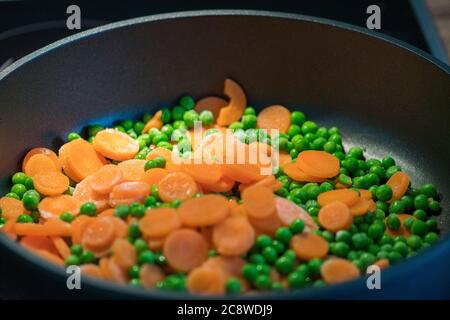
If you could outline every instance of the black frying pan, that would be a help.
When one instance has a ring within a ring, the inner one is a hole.
[[[245,89],[252,105],[259,108],[275,103],[302,110],[321,125],[335,125],[342,129],[345,146],[357,145],[366,147],[370,156],[393,155],[415,184],[434,182],[443,196],[439,225],[445,234],[450,225],[449,211],[450,185],[448,165],[450,161],[450,68],[425,53],[399,41],[341,23],[296,15],[248,11],[202,11],[145,17],[116,23],[66,38],[25,57],[0,73],[0,144],[2,152],[0,160],[0,188],[3,193],[8,189],[9,175],[16,170],[25,151],[36,146],[59,146],[67,133],[91,123],[111,124],[114,120],[139,114],[172,104],[179,94],[188,93],[198,98],[204,95],[221,93],[224,79],[228,76],[237,80]],[[368,290],[364,279],[325,288],[278,294],[271,293],[266,297],[287,298],[450,298],[450,239],[445,239],[420,255],[388,269],[382,276],[382,290]],[[6,297],[48,297],[187,298],[177,293],[146,291],[93,280],[84,281],[82,290],[74,292],[66,289],[64,271],[37,258],[0,235],[1,286]]]

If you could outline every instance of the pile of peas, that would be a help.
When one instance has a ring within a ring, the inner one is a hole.
[[[411,256],[439,240],[437,221],[433,216],[441,211],[438,192],[433,184],[425,184],[416,189],[411,186],[401,199],[389,202],[393,192],[386,182],[393,174],[402,170],[391,156],[380,159],[365,159],[363,148],[351,147],[346,153],[339,129],[320,127],[314,122],[306,119],[304,113],[295,110],[291,114],[291,124],[287,132],[271,137],[264,131],[256,128],[257,116],[255,108],[248,106],[241,119],[228,126],[241,142],[248,143],[258,141],[279,147],[279,151],[288,153],[293,161],[300,152],[307,150],[322,150],[331,154],[340,160],[341,169],[338,178],[320,183],[300,183],[292,180],[279,168],[274,168],[274,175],[282,186],[277,195],[291,200],[310,214],[320,227],[315,232],[329,242],[329,254],[350,260],[363,272],[370,265],[380,259],[388,259],[391,264]],[[243,257],[247,262],[242,269],[242,275],[257,290],[284,290],[284,284],[271,278],[273,270],[286,277],[288,287],[294,289],[310,286],[320,287],[326,284],[320,277],[320,267],[324,260],[316,258],[306,262],[297,260],[294,251],[288,248],[293,235],[304,232],[304,221],[296,219],[289,227],[279,227],[273,238],[267,235],[258,236],[252,249]],[[153,116],[147,113],[138,122],[127,118],[113,127],[139,141],[139,152],[135,159],[144,159],[155,146],[171,150],[176,147],[181,156],[188,156],[192,150],[186,131],[194,126],[195,121],[201,121],[204,126],[214,123],[213,115],[209,110],[198,113],[194,110],[195,102],[191,96],[183,96],[173,108],[161,109],[163,125],[161,129],[152,128],[148,133],[141,133],[145,125]],[[334,233],[321,228],[317,218],[320,208],[316,198],[321,193],[335,189],[337,183],[356,190],[368,189],[376,203],[376,210],[354,219],[350,229]],[[34,189],[33,180],[21,171],[13,174],[11,191],[5,196],[21,200],[25,208],[30,211],[30,215],[22,214],[17,219],[17,223],[37,223],[40,218],[37,208],[42,196]],[[161,252],[151,250],[142,235],[137,224],[131,224],[128,230],[128,239],[134,246],[138,255],[137,263],[128,270],[131,285],[140,286],[139,273],[142,266],[146,264],[166,265],[166,259]],[[157,186],[153,185],[143,204],[119,205],[114,209],[114,215],[122,219],[130,217],[142,218],[148,208],[177,207],[182,203],[178,200],[166,204],[159,199]],[[64,262],[68,265],[78,265],[98,262],[94,254],[75,243],[70,249],[71,253]],[[180,291],[186,290],[186,273],[173,273],[158,283],[156,288]],[[231,277],[226,283],[226,292],[233,294],[241,292],[241,281]],[[97,216],[97,209],[94,203],[86,202],[80,207],[80,215]],[[145,163],[145,170],[165,167],[165,158],[157,157]],[[91,125],[87,131],[87,140],[91,142],[96,134],[105,128],[100,125]],[[398,236],[391,237],[385,233],[387,228],[394,232],[404,227],[412,234],[408,237]],[[70,224],[75,218],[72,214],[65,212],[59,218]],[[225,195],[239,200],[239,192],[237,188]],[[401,222],[398,213],[412,213],[412,217]],[[67,141],[81,138],[80,133],[70,132]],[[65,194],[72,194],[75,185],[72,181]],[[6,222],[0,212],[0,227]],[[212,249],[208,256],[218,255]],[[170,142],[172,138],[177,142],[174,147]],[[217,129],[208,129],[213,133]]]

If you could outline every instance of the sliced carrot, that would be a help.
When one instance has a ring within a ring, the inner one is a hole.
[[[81,243],[82,237],[83,234],[89,224],[93,222],[95,218],[84,215],[81,215],[76,217],[76,218],[72,223],[72,243],[77,244]]]
[[[194,194],[198,192],[198,188],[193,178],[187,174],[183,172],[172,172],[162,178],[158,184],[158,192],[159,196],[163,201],[168,202],[176,200],[185,200],[190,198],[194,196]]]
[[[128,224],[123,220],[117,217],[113,216],[106,217],[111,220],[114,225],[115,229],[115,237],[118,238],[124,238],[127,236],[128,232]]]
[[[369,210],[371,204],[370,200],[368,200],[364,198],[360,198],[357,203],[350,207],[350,212],[352,216],[361,216],[366,214]]]
[[[247,188],[251,186],[262,186],[267,188],[274,192],[278,190],[282,187],[282,184],[272,175],[270,175],[256,182],[249,184],[240,184],[239,187],[239,191],[242,192]]]
[[[20,243],[22,245],[28,249],[34,249],[46,251],[56,255],[60,254],[52,241],[49,237],[45,236],[25,236],[21,238]]]
[[[123,172],[119,166],[111,164],[107,164],[100,169],[95,173],[93,175],[90,185],[93,191],[99,194],[107,194],[111,192],[114,186],[115,186],[124,180],[124,176]],[[126,160],[128,161],[121,162],[121,164],[127,162],[133,160]]]
[[[359,193],[361,198],[368,200],[371,200],[372,198],[372,194],[369,190],[363,189],[359,189]]]
[[[264,108],[258,115],[257,118],[257,127],[263,129],[269,130],[274,129],[278,130],[282,133],[286,133],[291,123],[291,114],[288,109],[281,105],[275,105]]]
[[[211,294],[223,294],[225,291],[225,279],[223,275],[220,271],[215,270],[208,268],[200,267],[191,271],[188,275],[186,285],[189,293],[194,294],[204,294],[202,295]]]
[[[91,263],[87,263],[89,264],[83,264],[80,268],[82,277],[83,276],[85,275],[93,277],[101,278],[103,277],[101,271],[100,267],[95,264]]]
[[[143,287],[149,289],[154,288],[158,282],[164,280],[165,276],[164,272],[159,266],[150,264],[145,264],[140,268],[139,277],[140,279]]]
[[[230,99],[227,106],[221,108],[217,119],[217,123],[221,126],[226,126],[234,122],[239,120],[242,116],[245,108],[247,104],[246,96],[242,88],[234,81],[230,79],[226,79],[224,86],[224,92]]]
[[[234,207],[230,206],[231,210],[231,215],[233,216],[235,215],[242,216],[246,217],[247,215],[247,214],[243,205],[242,204],[238,204]]]
[[[46,197],[42,199],[38,206],[38,210],[42,217],[46,219],[58,217],[64,212],[72,213],[70,214],[75,215],[79,214],[80,205],[81,205],[80,201],[73,197],[69,195],[60,195],[58,196]]]
[[[373,264],[379,267],[380,269],[384,269],[388,267],[389,267],[390,264],[388,259],[381,259],[377,261]]]
[[[10,219],[8,220],[7,220],[0,231],[1,231],[9,238],[14,241],[17,240],[17,235],[15,230],[16,220],[17,219]]]
[[[287,175],[292,179],[296,181],[303,182],[323,182],[325,179],[312,176],[307,174],[298,167],[295,163],[289,162],[282,166],[283,172]]]
[[[105,129],[98,132],[95,136],[92,144],[95,150],[102,155],[107,158],[118,161],[122,161],[134,158],[134,157],[139,151],[139,145],[138,141],[132,138],[127,134],[115,129]]]
[[[95,150],[92,144],[82,139],[77,139],[67,143],[66,143],[64,148],[66,149],[65,160],[70,170],[76,177],[70,177],[78,182],[90,175],[98,171],[101,167],[107,163],[105,158]]]
[[[401,224],[399,229],[397,230],[391,230],[388,226],[386,229],[385,233],[392,237],[399,236],[409,237],[411,235],[410,231],[406,228],[404,226],[404,220],[411,217],[411,218],[415,219],[416,218],[412,215],[408,214],[397,214],[397,215],[400,220]]]
[[[61,237],[51,237],[51,240],[53,244],[60,256],[64,259],[65,259],[71,254],[70,249],[66,241]]]
[[[107,216],[111,217],[114,216],[114,210],[113,208],[108,208],[110,209],[103,210],[100,214],[99,212],[98,216]]]
[[[123,284],[127,283],[127,278],[124,270],[119,266],[117,264],[113,259],[109,258],[101,258],[99,264],[100,272],[103,278],[110,280],[114,282]]]
[[[181,170],[191,176],[196,182],[206,184],[214,184],[218,182],[222,177],[222,170],[220,165],[216,164],[210,164],[183,163],[181,166]]]
[[[146,133],[147,132],[151,129],[154,128],[161,129],[162,125],[163,125],[162,120],[162,111],[157,111],[153,117],[146,123],[142,131],[142,133]]]
[[[261,219],[268,217],[274,213],[276,209],[275,204],[275,198],[273,192],[269,189],[265,187],[261,186],[254,186],[248,188],[244,190],[241,196],[243,203],[245,209],[248,215],[254,218]]]
[[[147,161],[145,160],[135,159],[131,159],[118,163],[118,167],[121,171],[125,180],[130,181],[138,181],[142,180],[142,177],[145,171],[145,165]]]
[[[87,226],[82,235],[81,243],[83,247],[95,253],[104,251],[108,249],[112,244],[115,238],[116,231],[114,225],[112,221],[106,217],[97,217]]]
[[[283,167],[285,164],[293,162],[291,157],[290,154],[284,151],[280,151],[279,153],[278,151],[278,158],[277,160],[276,156],[274,153],[271,158],[278,161],[274,161],[274,165],[277,166]]]
[[[310,150],[300,152],[297,158],[296,163],[299,168],[307,174],[315,177],[324,178],[330,178],[334,177],[339,174],[340,164],[339,160],[334,156],[324,151]]]
[[[72,234],[72,227],[70,223],[67,223],[63,221],[58,218],[50,218],[45,221],[43,225],[46,228],[48,237],[49,236],[53,236],[70,237]]]
[[[318,220],[321,226],[327,230],[332,232],[336,232],[340,230],[345,230],[351,227],[353,220],[352,215],[348,207],[344,204],[340,202],[336,201],[328,204],[321,208],[318,214]]]
[[[357,192],[353,190],[347,189],[340,189],[336,190],[333,190],[321,193],[318,197],[317,200],[320,206],[322,207],[332,202],[337,201],[341,202],[350,207],[354,205],[358,202],[359,198],[359,196]]]
[[[130,242],[125,239],[116,239],[112,246],[112,250],[113,254],[112,258],[117,265],[126,270],[136,263],[137,258],[137,254],[135,248]]]
[[[205,97],[197,101],[194,110],[198,112],[199,113],[205,110],[209,110],[213,113],[214,119],[217,119],[221,108],[226,106],[228,103],[227,101],[221,98],[213,96],[208,96],[210,97]]]
[[[360,273],[359,269],[351,262],[345,259],[339,258],[330,258],[322,264],[320,269],[320,273],[325,282],[330,284],[334,284],[351,280],[359,277]]]
[[[68,189],[69,185],[69,178],[61,172],[55,171],[49,171],[47,172],[43,172],[35,175],[33,179],[35,189],[42,194],[48,196],[54,196],[59,195],[63,193]]]
[[[367,201],[369,201],[369,207],[368,212],[372,212],[376,210],[377,208],[375,201],[374,201],[371,199]]]
[[[46,156],[50,158],[53,162],[58,171],[61,169],[61,165],[58,157],[55,152],[47,148],[39,147],[41,148],[34,148],[29,151],[25,156],[22,163],[22,170],[25,171],[25,168],[28,161],[31,157],[37,154],[41,154]]]
[[[390,186],[392,190],[392,198],[389,200],[392,201],[397,200],[401,198],[406,192],[408,188],[410,181],[410,179],[408,175],[403,172],[396,172],[396,173],[392,175],[386,183],[386,184]]]
[[[227,256],[238,256],[243,254],[251,248],[255,239],[255,233],[252,226],[245,217],[239,216],[230,216],[222,222],[214,226],[212,239],[218,253]]]
[[[194,268],[199,266],[206,260],[208,252],[208,245],[205,239],[196,231],[189,229],[178,229],[169,234],[166,239],[163,246],[163,253],[166,258],[169,265],[171,267],[175,270],[185,272],[192,270]]]
[[[92,202],[95,204],[98,211],[104,211],[108,206],[109,197],[108,194],[100,194],[96,192],[92,189],[91,185],[94,180],[94,175],[90,175],[77,184],[73,192],[73,197],[77,200],[82,203],[88,202]]]
[[[292,237],[291,244],[292,248],[296,254],[299,259],[308,261],[314,258],[323,258],[327,255],[329,247],[328,246],[328,242],[320,236],[313,233],[306,232],[299,234]]]
[[[222,221],[228,216],[230,215],[231,211],[226,198],[222,196],[213,194],[209,194],[196,198],[192,198],[183,202],[178,210],[182,223],[187,226],[196,227],[208,226],[213,225]]]
[[[32,156],[31,156],[29,160],[27,162],[25,166],[24,171],[28,176],[33,177],[38,174],[42,173],[51,172],[57,172],[58,168],[55,163],[49,156],[42,154],[36,154]]]
[[[267,217],[262,219],[258,219],[250,216],[248,216],[249,221],[255,229],[257,232],[270,235],[273,236],[279,227],[282,226],[280,219],[279,219],[277,214],[274,210],[274,213]]]
[[[49,252],[45,250],[35,249],[31,249],[32,252],[44,259],[52,263],[62,266],[64,265],[64,262],[59,256]]]
[[[209,259],[203,263],[202,267],[222,271],[226,277],[226,278],[231,277],[241,277],[242,268],[246,263],[246,261],[240,257],[234,256],[216,256]]]
[[[181,227],[181,220],[176,210],[171,208],[161,208],[157,209],[148,210],[146,216],[140,219],[139,224],[139,228],[145,236],[154,237],[163,237],[175,230]]]
[[[162,250],[163,245],[165,240],[165,237],[162,237],[158,238],[147,238],[147,242],[149,249],[154,251],[158,251]]]
[[[59,150],[58,152],[59,156],[59,160],[61,164],[61,166],[65,174],[72,180],[78,182],[82,180],[77,176],[69,165],[68,162],[67,152],[68,148],[67,147],[67,143],[63,145],[62,145]]]
[[[168,170],[161,168],[153,168],[144,172],[141,176],[141,180],[148,183],[149,185],[158,184],[169,172]]]
[[[0,207],[2,211],[2,216],[8,220],[11,219],[15,220],[18,216],[22,214],[27,212],[24,207],[22,201],[13,198],[7,197],[3,197],[1,198],[0,199]]]
[[[24,236],[71,236],[72,230],[71,225],[60,220],[59,218],[54,218],[56,219],[51,219],[47,220],[44,224],[24,223],[18,223],[14,225],[14,231],[17,235]]]
[[[235,182],[231,179],[226,177],[222,177],[217,183],[211,184],[200,184],[202,188],[206,191],[213,192],[227,192],[233,189]]]
[[[145,198],[150,192],[150,185],[145,182],[141,181],[133,181],[129,182],[123,182],[119,184],[114,187],[110,194],[109,199],[110,204],[114,207],[120,204],[126,204],[128,205],[134,202],[142,202]]]
[[[223,165],[223,174],[230,179],[243,183],[251,183],[260,180],[264,178],[261,174],[261,169],[258,164],[240,163],[227,163]]]
[[[309,228],[309,230],[317,230],[318,227],[313,218],[302,208],[298,206],[293,202],[287,199],[280,197],[275,197],[276,212],[278,217],[283,226],[289,226],[294,220],[299,219],[303,220],[305,227]]]

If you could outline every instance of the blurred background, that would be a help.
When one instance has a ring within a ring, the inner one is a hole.
[[[129,0],[125,1],[12,1],[0,0],[0,68],[3,68],[27,54],[52,42],[72,34],[115,21],[146,15],[177,11],[204,9],[247,9],[268,10],[304,14],[332,19],[366,27],[367,7],[374,4],[379,6],[381,10],[381,32],[409,43],[423,50],[448,63],[450,48],[450,0],[398,0],[394,1],[364,0],[348,0],[334,1],[330,0],[308,1],[288,1],[280,0],[276,1],[226,0],[202,1],[193,0],[185,1],[162,0],[146,1]],[[81,30],[70,30],[66,29],[67,7],[72,4],[77,4],[81,10]]]

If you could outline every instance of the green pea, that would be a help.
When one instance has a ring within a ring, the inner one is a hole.
[[[165,134],[161,132],[160,132],[156,134],[155,134],[152,140],[152,143],[156,145],[161,142],[167,142],[169,141],[169,137]]]
[[[191,96],[185,95],[180,98],[179,103],[181,106],[189,110],[194,108],[195,104],[195,102],[193,98]]]
[[[154,264],[155,262],[155,254],[150,250],[145,250],[141,252],[138,257],[138,263],[141,264]]]
[[[353,173],[357,171],[359,168],[358,160],[357,159],[352,157],[349,157],[345,159],[342,164],[348,171]]]
[[[385,175],[385,169],[380,165],[374,165],[369,168],[369,173],[371,173],[376,174],[379,178],[380,179],[384,179]]]
[[[122,126],[118,125],[116,126],[113,127],[113,128],[118,131],[125,133],[126,133],[126,131]]]
[[[364,178],[369,186],[378,185],[380,181],[379,176],[373,173],[369,173],[365,175]]]
[[[148,249],[148,246],[146,241],[142,239],[139,238],[135,240],[134,243],[135,250],[139,253],[143,252],[143,251]]]
[[[114,210],[114,216],[124,219],[125,219],[128,217],[130,210],[129,206],[124,204],[118,204]]]
[[[387,179],[391,178],[394,174],[401,171],[400,167],[396,166],[393,166],[389,167],[386,171],[386,177]]]
[[[441,210],[440,203],[438,201],[434,200],[433,200],[429,202],[428,206],[430,211],[434,213],[440,212]]]
[[[323,263],[323,260],[319,258],[314,258],[310,260],[309,260],[307,264],[308,264],[309,270],[311,274],[312,275],[314,276],[320,274],[320,269]]]
[[[368,231],[368,236],[373,239],[376,240],[381,238],[384,233],[385,229],[385,227],[384,223],[380,222],[376,222],[369,226]]]
[[[372,254],[368,252],[363,252],[365,253],[362,253],[359,259],[362,263],[366,266],[372,265],[376,260],[376,257]]]
[[[299,151],[295,149],[291,149],[289,153],[291,157],[291,159],[296,159],[299,153]]]
[[[28,177],[25,173],[21,172],[16,172],[12,177],[12,182],[14,185],[17,184],[25,185],[26,180]]]
[[[342,257],[346,257],[348,254],[350,250],[350,246],[345,242],[339,241],[334,244],[333,253],[337,256]]]
[[[91,263],[95,262],[96,261],[96,257],[95,256],[92,252],[85,250],[81,253],[80,257],[80,261],[82,264]]]
[[[288,276],[288,284],[290,288],[295,289],[301,288],[305,286],[307,279],[306,281],[307,276],[304,274],[303,273],[294,271],[295,272],[291,272]]]
[[[257,276],[258,276],[258,272],[255,264],[251,264],[247,263],[242,267],[241,272],[244,278],[249,281],[253,283]]]
[[[333,157],[334,156],[340,160],[341,161],[345,159],[345,154],[341,151],[337,151],[333,153]]]
[[[320,235],[328,242],[330,243],[334,241],[335,239],[335,237],[333,233],[327,230],[323,230]]]
[[[439,239],[439,236],[434,232],[428,232],[424,237],[424,241],[427,243],[431,244],[435,244]]]
[[[30,210],[36,210],[40,200],[40,196],[39,193],[34,190],[28,190],[23,194],[22,201],[25,208],[25,209]]]
[[[426,223],[428,230],[432,231],[436,231],[438,227],[438,224],[436,220],[434,219],[428,219],[426,222]]]
[[[183,116],[186,110],[184,107],[180,106],[176,106],[172,108],[172,117],[173,121],[178,121],[183,120]]]
[[[205,110],[201,112],[199,116],[199,120],[203,123],[202,124],[206,126],[212,124],[214,120],[214,117],[212,112],[208,110]],[[256,116],[252,116],[254,117],[254,123],[253,127],[257,126],[256,125]],[[243,119],[244,121],[244,117],[250,117],[248,116],[244,116]],[[248,118],[247,119],[248,121]],[[245,125],[244,126],[245,128]]]
[[[26,191],[27,191],[27,188],[22,184],[16,184],[12,186],[11,191],[13,193],[14,193],[21,199]]]
[[[260,275],[257,276],[254,282],[255,287],[261,290],[266,290],[270,288],[272,284],[272,283],[269,276],[260,274],[262,275]]]
[[[234,122],[230,124],[228,128],[229,128],[229,129],[234,131],[239,129],[243,129],[243,124],[240,122]]]
[[[33,219],[30,215],[26,214],[22,214],[18,216],[16,220],[17,223],[33,223]]]
[[[378,255],[376,254],[380,251],[380,247],[378,245],[372,244],[368,246],[368,252],[374,255]]]
[[[137,202],[135,202],[129,206],[129,214],[134,217],[139,218],[143,217],[145,215],[146,207],[143,205]]]
[[[420,237],[416,235],[412,235],[408,237],[407,242],[408,246],[414,250],[419,249],[422,245],[422,241]]]
[[[299,125],[297,126],[302,126],[306,120],[306,117],[304,113],[300,111],[293,111],[291,114],[291,123],[294,124]]]
[[[275,234],[275,239],[282,242],[286,244],[289,244],[292,237],[292,232],[286,227],[279,227]]]
[[[318,127],[316,123],[312,121],[306,121],[302,124],[301,128],[301,132],[304,134],[310,133],[314,133],[317,131]]]
[[[340,174],[338,178],[338,181],[342,184],[346,186],[350,186],[352,185],[352,181],[351,177],[347,176],[349,175],[344,174]]]
[[[285,256],[281,256],[283,257],[278,258],[275,263],[275,267],[280,273],[285,275],[290,273],[293,269],[295,260],[289,258]]]
[[[322,137],[319,137],[315,139],[311,142],[311,148],[314,150],[322,150],[325,144],[326,143],[327,143],[326,139]]]
[[[366,234],[362,233],[357,233],[352,236],[352,242],[353,246],[357,249],[362,249],[366,248],[369,244],[369,239]]]
[[[351,157],[358,159],[363,159],[363,149],[359,147],[351,147],[348,152],[348,155]]]
[[[391,199],[392,197],[392,190],[390,186],[386,184],[384,184],[379,186],[378,186],[376,190],[376,198],[381,201],[387,201]]]
[[[132,223],[128,228],[128,236],[133,239],[137,239],[137,238],[141,237],[141,232],[137,223]]]
[[[81,137],[78,133],[74,132],[72,132],[68,134],[67,139],[70,142],[77,139],[80,139]]]
[[[405,211],[405,206],[403,202],[399,200],[396,200],[392,202],[391,203],[389,206],[389,213],[404,213]]]
[[[80,214],[90,216],[94,216],[97,214],[97,210],[96,205],[92,202],[86,202],[82,204],[80,208]]]
[[[296,219],[292,221],[289,227],[290,231],[294,234],[302,233],[304,229],[305,225],[303,220],[300,219]]]
[[[262,249],[263,249],[268,246],[271,245],[272,241],[272,240],[269,236],[265,235],[259,235],[256,240],[255,244],[257,248]]]
[[[188,128],[193,128],[195,123],[195,122],[199,120],[199,116],[197,112],[194,110],[190,110],[184,113],[186,114],[183,115],[183,119],[185,123]]]
[[[164,108],[162,109],[161,110],[161,120],[163,124],[166,124],[170,122],[171,120],[171,112],[168,108]]]
[[[272,247],[276,250],[277,254],[283,254],[285,252],[286,248],[285,244],[282,242],[278,240],[273,240],[272,245]]]
[[[77,265],[81,264],[80,258],[78,256],[74,255],[69,255],[65,260],[64,262],[66,266]]]
[[[399,230],[400,226],[401,226],[401,222],[397,214],[393,213],[391,213],[387,218],[386,223],[389,228],[389,229],[394,230],[394,231]]]
[[[310,132],[308,134],[307,132],[304,136],[304,137],[309,143],[313,143],[311,142],[314,141],[317,137],[314,133]]]
[[[383,158],[381,162],[381,165],[386,169],[391,168],[389,167],[395,166],[395,160],[391,157],[388,156],[388,157]]]
[[[422,220],[415,219],[412,223],[411,228],[411,232],[415,235],[421,236],[425,234],[428,231],[425,222],[421,221]]]
[[[138,265],[132,265],[128,270],[128,274],[131,279],[138,279],[140,275],[140,266]]]
[[[413,216],[417,219],[423,221],[425,221],[427,218],[427,214],[424,210],[420,209],[413,211]]]
[[[310,144],[307,139],[303,138],[299,138],[294,141],[292,141],[296,150],[299,152],[304,151],[310,149]]]
[[[424,184],[418,189],[418,193],[424,195],[428,198],[431,198],[436,199],[438,194],[437,195],[437,190],[435,186],[432,184]]]
[[[291,139],[296,135],[300,134],[302,132],[302,128],[299,125],[293,124],[292,123],[288,129],[287,133]]]
[[[232,277],[228,279],[225,285],[226,292],[230,294],[236,294],[240,293],[242,289],[241,286],[241,282],[237,279]]]
[[[176,121],[175,120],[172,124],[172,126],[175,128],[173,129],[187,130],[188,128],[185,122],[186,121],[180,120]],[[184,118],[184,115],[183,116]]]
[[[145,124],[146,123],[150,120],[152,119],[153,115],[149,113],[145,113],[144,115],[143,113],[142,120]]]
[[[425,210],[425,211],[429,209],[429,205],[427,196],[422,194],[420,194],[415,197],[414,198],[414,206],[416,210],[420,210],[418,209]]]
[[[137,133],[133,130],[135,129],[129,129],[131,130],[127,130],[126,132],[131,138],[136,139],[137,139]],[[93,142],[91,141],[87,140],[91,143]],[[93,140],[93,137],[90,137],[90,139],[92,138]]]
[[[59,217],[62,221],[69,223],[71,223],[74,219],[75,218],[71,213],[67,212],[63,212]]]

